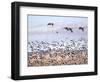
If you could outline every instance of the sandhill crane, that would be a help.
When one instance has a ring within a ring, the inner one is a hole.
[[[82,30],[84,33],[84,27],[79,27],[79,30]]]
[[[54,23],[50,23],[46,24],[49,25],[54,26]]]
[[[68,31],[73,32],[72,28],[66,27],[63,28],[66,29]]]

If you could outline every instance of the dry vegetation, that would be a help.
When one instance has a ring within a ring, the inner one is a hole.
[[[87,64],[88,62],[88,54],[87,56],[86,52],[82,52],[78,54],[74,54],[76,53],[73,54],[69,53],[71,54],[66,54],[59,52],[57,52],[53,54],[44,53],[46,54],[41,54],[41,55],[37,53],[33,53],[32,55],[28,57],[28,66],[47,66],[62,65],[72,65]]]

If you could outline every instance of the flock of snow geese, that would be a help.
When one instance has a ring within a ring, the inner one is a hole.
[[[43,52],[56,51],[62,50],[65,51],[63,50],[68,51],[73,51],[78,50],[82,51],[83,50],[87,51],[87,41],[83,40],[73,41],[75,40],[70,40],[70,42],[62,41],[59,42],[55,41],[51,42],[51,43],[43,41],[38,42],[40,41],[28,42],[28,46],[30,47],[30,51],[28,52]]]

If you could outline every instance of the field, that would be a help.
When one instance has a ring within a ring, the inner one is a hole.
[[[62,65],[77,65],[84,64],[88,64],[88,55],[87,46],[87,42],[85,41],[84,40],[82,46],[79,41],[75,42],[71,40],[69,44],[67,43],[66,45],[65,42],[61,44],[60,45],[60,42],[58,46],[57,42],[52,43],[52,44],[44,42],[40,43],[42,42],[37,42],[30,44],[34,46],[31,46],[32,50],[32,52],[28,52],[28,64],[29,68],[31,66],[47,66]]]
[[[58,52],[54,54],[49,54],[47,53],[39,55],[37,54],[32,54],[32,55],[28,57],[28,66],[46,66],[61,65],[75,65],[73,64],[77,65],[82,64],[87,64],[88,62],[88,54],[87,56],[86,52],[83,52],[79,54],[67,54],[59,52]]]

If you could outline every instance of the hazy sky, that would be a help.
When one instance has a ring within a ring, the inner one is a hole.
[[[87,28],[86,26],[88,26],[88,18],[86,17],[69,17],[65,16],[67,17],[63,16],[39,16],[29,15],[28,18],[28,41],[32,41],[36,40],[43,41],[56,41],[54,40],[58,41],[63,40],[66,38],[73,39],[77,39],[81,37],[87,38]],[[72,27],[73,29],[73,33],[69,32],[71,31],[67,31],[63,28],[67,26]],[[80,26],[85,26],[85,30],[84,32],[83,32],[77,28]],[[50,22],[50,23],[54,23],[54,26],[50,26],[46,25]]]

